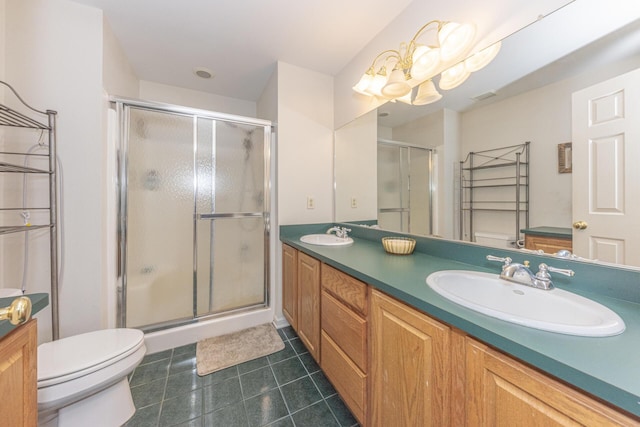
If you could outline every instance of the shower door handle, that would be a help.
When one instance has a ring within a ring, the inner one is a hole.
[[[216,213],[196,214],[196,219],[201,220],[225,218],[243,218],[258,217],[262,217],[265,215],[261,212],[254,213],[252,212],[239,213]]]

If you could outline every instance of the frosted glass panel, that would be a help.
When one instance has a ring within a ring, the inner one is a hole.
[[[208,221],[198,221],[197,227],[198,245],[198,265],[197,272],[198,294],[197,308],[198,315],[212,314],[260,304],[265,301],[265,276],[264,261],[265,257],[264,222],[262,218],[242,218],[238,219],[224,218]]]
[[[127,176],[126,323],[131,328],[193,317],[193,118],[131,108],[129,118]]]
[[[196,276],[197,290],[197,315],[212,314],[265,303],[265,225],[263,216],[266,209],[264,201],[265,178],[264,127],[198,118],[197,153],[197,192],[196,202],[198,217],[196,228],[197,272]]]

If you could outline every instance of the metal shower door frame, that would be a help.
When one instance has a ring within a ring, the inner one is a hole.
[[[117,290],[117,327],[126,327],[127,252],[128,164],[128,148],[129,112],[130,108],[193,117],[193,159],[194,163],[193,216],[193,318],[185,321],[171,321],[161,325],[151,325],[155,330],[218,316],[218,314],[197,315],[197,242],[196,233],[197,221],[202,219],[262,217],[264,222],[264,260],[263,264],[264,300],[260,307],[269,306],[271,301],[270,290],[270,252],[271,160],[271,137],[273,128],[270,121],[168,104],[145,101],[119,97],[110,97],[110,101],[115,107],[118,125],[117,186],[118,190],[117,205],[118,214],[117,235],[118,260],[117,267],[117,277],[120,283]],[[264,128],[264,144],[263,213],[197,214],[197,165],[198,119],[209,119],[214,123],[218,121],[249,125]],[[227,311],[222,314],[254,309],[255,305]]]

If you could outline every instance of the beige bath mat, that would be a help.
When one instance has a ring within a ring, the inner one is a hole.
[[[201,376],[241,363],[271,354],[284,349],[284,344],[273,324],[264,324],[237,332],[200,341],[197,343],[196,352],[197,373]]]

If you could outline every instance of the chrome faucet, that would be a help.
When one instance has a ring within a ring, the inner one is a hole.
[[[341,238],[345,238],[349,237],[347,232],[351,232],[351,229],[350,229],[343,227],[335,226],[333,227],[332,227],[326,231],[326,234],[331,234],[334,232],[337,237]]]
[[[487,255],[486,260],[503,262],[502,271],[499,277],[505,280],[539,289],[548,290],[553,289],[550,272],[558,273],[568,276],[574,276],[574,271],[567,269],[562,269],[551,267],[544,263],[540,263],[538,273],[534,274],[529,268],[529,262],[525,260],[523,264],[517,263],[512,263],[511,257],[496,257],[491,255]]]

